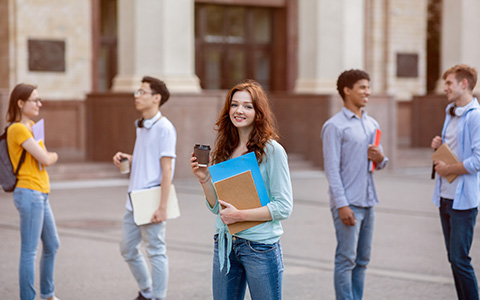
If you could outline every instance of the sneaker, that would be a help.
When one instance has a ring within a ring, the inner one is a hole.
[[[139,292],[137,298],[133,299],[136,300],[151,300],[151,298],[146,298],[140,293],[142,292]]]

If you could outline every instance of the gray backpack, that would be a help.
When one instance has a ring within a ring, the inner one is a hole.
[[[17,177],[19,170],[25,159],[26,154],[26,150],[24,148],[20,160],[14,173],[13,167],[9,156],[7,142],[7,132],[8,126],[4,129],[4,133],[0,137],[0,184],[5,192],[12,192],[15,188],[17,181]]]

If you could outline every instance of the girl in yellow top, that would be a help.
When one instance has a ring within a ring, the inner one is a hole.
[[[48,200],[48,194],[50,190],[48,173],[45,168],[55,163],[58,159],[57,153],[47,151],[42,142],[35,141],[32,131],[33,118],[37,117],[42,104],[35,86],[24,84],[18,84],[11,92],[7,117],[7,121],[12,124],[8,127],[7,136],[7,142],[9,154],[14,169],[16,169],[24,148],[26,152],[25,161],[21,166],[17,177],[18,181],[13,194],[14,201],[20,217],[21,249],[19,275],[20,296],[21,300],[34,300],[36,293],[34,287],[34,265],[39,242],[42,239],[42,255],[40,263],[40,295],[42,299],[58,300],[54,294],[54,281],[53,277],[55,258],[59,244],[59,240],[53,215]]]

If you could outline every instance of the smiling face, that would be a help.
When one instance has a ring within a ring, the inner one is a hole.
[[[458,81],[454,73],[452,73],[447,76],[445,80],[444,91],[446,94],[449,103],[454,102],[461,98],[464,94],[466,89],[467,84],[465,80]]]
[[[344,88],[345,98],[345,103],[352,106],[353,108],[358,109],[365,107],[368,102],[368,98],[370,94],[370,87],[369,82],[366,78],[356,81],[352,88],[346,87]]]
[[[33,90],[30,96],[27,100],[18,100],[18,105],[21,111],[22,117],[26,117],[29,119],[33,118],[39,115],[40,108],[42,105],[40,101],[39,95],[37,89]]]
[[[233,94],[231,102],[229,113],[230,119],[234,126],[238,129],[247,130],[252,131],[255,119],[255,111],[253,101],[251,96],[249,92],[245,91],[238,91]]]

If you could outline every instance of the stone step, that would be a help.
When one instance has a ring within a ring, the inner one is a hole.
[[[320,168],[316,166],[310,161],[306,160],[302,155],[298,154],[288,154],[288,162],[290,170],[291,171],[305,171],[316,170],[320,170]]]
[[[51,181],[83,180],[106,179],[127,179],[129,174],[121,174],[118,170],[116,166],[109,162],[66,162],[56,164],[48,168],[49,177]]]

